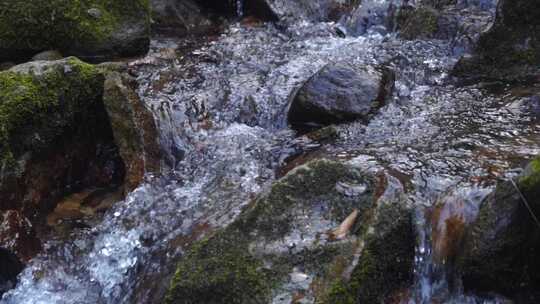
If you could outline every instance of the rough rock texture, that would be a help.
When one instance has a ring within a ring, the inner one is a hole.
[[[262,6],[260,3],[264,2],[271,10],[280,20],[291,21],[295,21],[299,19],[303,19],[317,21],[327,21],[331,20],[336,21],[342,15],[353,8],[356,1],[328,0],[251,0],[246,3],[259,3],[258,6]]]
[[[380,193],[376,191],[377,179],[344,164],[325,160],[315,160],[295,169],[274,184],[268,193],[248,207],[233,224],[194,245],[179,264],[165,303],[269,303],[273,300],[282,303],[292,303],[300,299],[322,303],[346,303],[326,301],[336,281],[348,287],[342,280],[354,269],[355,277],[361,277],[364,267],[355,267],[355,257],[360,251],[369,266],[370,277],[382,279],[377,281],[378,292],[390,293],[385,279],[399,283],[390,287],[409,283],[408,279],[395,272],[402,270],[394,258],[398,254],[404,263],[409,263],[408,257],[414,254],[414,239],[408,239],[406,250],[413,249],[405,253],[395,249],[401,245],[398,238],[409,237],[405,230],[413,226],[400,226],[400,217],[407,218],[408,213],[392,206],[394,213],[381,211],[374,227],[376,232],[372,235],[367,232],[373,217],[373,211]],[[364,257],[361,238],[362,234],[367,239],[369,251]],[[333,228],[346,226],[346,235],[339,237]],[[350,287],[351,294],[361,294],[360,299],[368,299],[360,289]],[[355,221],[339,225],[352,215]],[[407,272],[413,268],[411,263],[407,268]],[[400,237],[394,235],[398,230]],[[395,255],[388,251],[396,251]]]
[[[73,0],[35,0],[31,1],[23,0],[1,0],[0,5],[0,61],[7,60],[25,60],[37,53],[45,50],[56,49],[66,55],[75,55],[88,60],[101,61],[113,57],[143,54],[148,50],[150,18],[148,0],[87,0],[83,1]]]
[[[120,153],[125,165],[126,174],[124,183],[126,191],[131,191],[140,184],[145,173],[150,172],[159,172],[160,168],[160,158],[161,153],[158,142],[158,134],[153,116],[139,98],[135,90],[137,84],[135,80],[126,74],[121,74],[117,72],[109,72],[106,76],[103,99],[104,104],[109,117],[114,136],[114,140],[119,149]]]
[[[0,242],[1,246],[17,255],[19,259],[26,262],[41,250],[41,244],[38,238],[37,238],[35,230],[31,222],[22,215],[19,211],[13,210],[9,210],[0,215]]]
[[[288,115],[288,121],[294,128],[299,130],[311,127],[357,120],[368,121],[377,109],[385,104],[392,92],[394,83],[394,73],[385,68],[369,66],[354,66],[344,63],[339,63],[326,66],[308,80],[299,90],[294,97]]]
[[[489,10],[495,6],[488,0],[483,3],[478,3],[456,4],[457,1],[448,0],[434,1],[432,0],[423,1],[415,7],[408,5],[402,6],[398,11],[395,18],[396,28],[400,33],[401,37],[408,40],[419,39],[436,39],[451,40],[455,51],[458,52],[470,52],[478,40],[481,33],[488,29],[492,21],[492,15]]]
[[[440,13],[435,9],[428,6],[426,7],[420,7],[416,9],[409,7],[404,7],[400,12],[397,18],[398,20],[398,28],[402,37],[409,40],[416,39],[434,38],[439,28],[439,23]]]
[[[187,0],[183,1],[169,0],[151,0],[152,16],[152,27],[155,31],[162,32],[172,32],[182,34],[194,34],[206,32],[215,26],[213,21],[207,16],[203,10],[195,1]]]
[[[13,253],[5,249],[0,247],[0,299],[2,294],[12,288],[16,283],[16,276],[23,270],[23,265]]]
[[[461,77],[476,79],[480,78],[517,81],[532,77],[537,77],[540,73],[540,9],[540,0],[500,0],[495,23],[489,31],[481,36],[473,56],[463,57],[454,70],[454,74]]]
[[[123,174],[123,165],[113,141],[109,120],[101,102],[104,79],[99,70],[74,58],[69,58],[59,61],[39,61],[17,66],[0,74],[0,193],[1,201],[0,210],[17,209],[31,219],[35,216],[51,210],[57,200],[67,193],[91,185],[111,185],[121,181]]]
[[[380,303],[393,303],[392,298],[403,290],[408,288],[412,285],[414,277],[414,264],[416,236],[412,210],[406,207],[400,201],[395,202],[382,202],[375,211],[375,217],[371,232],[365,237],[365,244],[358,262],[349,278],[334,282],[323,303],[327,304],[336,303],[348,304],[361,303],[373,304]]]
[[[50,51],[45,51],[35,55],[35,56],[32,57],[32,61],[50,61],[59,60],[63,58],[62,54],[60,52],[53,50],[48,50]]]
[[[498,185],[495,191],[486,198],[483,202],[477,219],[467,232],[463,252],[459,262],[465,288],[469,290],[499,292],[511,297],[523,297],[524,303],[534,303],[540,299],[540,261],[537,257],[540,253],[540,229],[534,221],[515,186],[508,181]],[[540,214],[540,160],[537,159],[530,164],[517,182],[517,186],[536,215]]]

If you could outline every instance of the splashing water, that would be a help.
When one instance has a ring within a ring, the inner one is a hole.
[[[294,133],[287,128],[286,115],[290,95],[307,79],[327,63],[342,61],[364,64],[386,64],[396,71],[396,89],[392,101],[367,125],[352,123],[340,126],[340,137],[337,143],[318,147],[328,156],[345,159],[358,166],[370,169],[381,169],[400,177],[410,200],[417,208],[420,239],[416,260],[416,281],[410,303],[429,303],[435,299],[448,303],[495,303],[500,300],[482,300],[452,291],[444,267],[434,261],[433,225],[424,214],[439,202],[460,201],[465,206],[460,213],[467,221],[497,178],[517,174],[512,169],[520,166],[523,161],[540,152],[540,131],[529,111],[527,97],[490,94],[478,87],[456,87],[448,83],[448,73],[462,51],[468,51],[470,39],[489,24],[493,11],[493,1],[463,2],[462,21],[470,31],[448,40],[403,41],[390,32],[380,20],[388,10],[388,1],[369,1],[370,9],[361,6],[351,16],[377,13],[359,32],[360,36],[341,38],[336,35],[336,24],[299,20],[284,30],[269,24],[253,27],[232,24],[216,41],[207,42],[173,59],[161,57],[164,49],[180,50],[180,42],[173,39],[156,39],[148,56],[131,64],[138,70],[139,94],[147,107],[154,112],[160,131],[160,143],[167,152],[171,170],[158,176],[149,176],[142,185],[113,207],[96,227],[74,231],[70,241],[52,240],[45,245],[44,252],[32,260],[21,275],[17,287],[4,295],[0,303],[160,303],[166,279],[170,276],[174,264],[189,244],[213,230],[231,223],[245,205],[266,189],[275,178],[274,173],[287,157],[297,152]],[[236,6],[241,17],[243,3],[239,0]]]

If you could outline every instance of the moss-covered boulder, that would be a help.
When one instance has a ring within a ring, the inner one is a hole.
[[[293,170],[280,180],[274,183],[269,192],[249,206],[234,223],[194,245],[179,264],[165,303],[292,303],[301,299],[324,304],[335,281],[340,282],[353,271],[357,254],[362,251],[362,238],[366,234],[374,216],[374,210],[379,193],[374,190],[378,180],[367,174],[342,163],[324,160],[315,160]],[[372,269],[370,274],[374,277],[384,277],[379,271],[394,271],[393,266],[382,266],[383,261],[388,263],[398,252],[385,257],[393,243],[375,245],[369,241],[373,264],[380,268]],[[374,230],[383,229],[382,216]],[[406,255],[414,254],[414,238],[407,248],[412,247],[412,251]],[[394,227],[390,214],[385,224]],[[387,277],[395,276],[394,281],[403,279],[393,273]],[[387,285],[379,280],[379,289]],[[395,211],[406,217],[406,212],[401,214],[399,208]],[[387,234],[381,230],[376,233]]]
[[[341,279],[334,282],[322,303],[328,304],[335,303],[351,304],[358,303],[391,303],[393,298],[403,291],[412,286],[414,278],[414,264],[416,236],[412,210],[403,205],[401,201],[395,202],[384,202],[378,206],[375,212],[374,222],[370,231],[365,237],[365,244],[357,264],[349,278]]]
[[[496,19],[492,28],[481,37],[473,55],[462,58],[454,70],[454,75],[466,78],[477,79],[493,79],[500,80],[521,81],[530,77],[536,77],[540,72],[540,9],[540,0],[500,0],[498,6]]]
[[[399,12],[396,18],[401,37],[409,40],[416,39],[421,39],[434,38],[439,30],[439,24],[440,12],[437,10],[429,6],[420,6],[419,8],[403,7]]]
[[[487,292],[495,291],[511,297],[518,297],[528,303],[534,303],[540,300],[540,261],[537,257],[540,253],[540,228],[533,218],[531,213],[540,214],[540,158],[530,163],[528,167],[515,183],[510,181],[500,183],[494,192],[487,197],[482,203],[478,217],[466,233],[463,253],[459,259],[459,266],[463,276],[465,289]],[[532,210],[528,210],[527,203]]]
[[[110,186],[123,178],[123,166],[113,139],[109,121],[102,102],[103,86],[104,77],[98,69],[75,58],[68,58],[63,60],[46,62],[42,61],[20,65],[0,74],[0,186],[1,210],[13,209],[22,210],[25,215],[31,218],[54,207],[54,201],[60,198],[68,191],[87,186]]]
[[[107,72],[104,87],[103,102],[109,118],[114,137],[114,141],[118,147],[122,158],[124,162],[126,174],[125,179],[125,190],[128,191],[132,190],[140,184],[145,174],[149,172],[160,172],[160,164],[161,152],[158,140],[158,133],[152,113],[145,107],[136,92],[137,81],[125,73],[113,72]]]
[[[99,61],[113,57],[143,54],[148,50],[149,44],[150,9],[148,0],[35,0],[31,1],[21,0],[2,0],[0,4],[0,61],[15,60],[25,60],[42,51],[56,49],[66,55],[75,55],[88,60]]]

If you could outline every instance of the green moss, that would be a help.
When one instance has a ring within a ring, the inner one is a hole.
[[[315,244],[298,252],[280,253],[249,252],[252,245],[281,239],[290,232],[298,218],[298,213],[307,212],[323,201],[329,218],[337,223],[347,217],[354,208],[360,209],[360,218],[357,222],[363,222],[364,210],[373,206],[373,193],[369,190],[351,198],[336,191],[337,182],[350,182],[356,184],[360,181],[366,184],[370,190],[372,181],[364,176],[358,171],[338,162],[323,160],[317,160],[297,168],[280,180],[274,183],[269,193],[246,208],[235,222],[212,237],[197,244],[179,264],[167,298],[167,303],[268,303],[270,292],[284,282],[294,267],[300,265],[307,272],[322,278],[327,277],[335,279],[344,271],[344,267],[350,263],[357,246],[357,242],[341,242],[326,244]],[[269,268],[263,268],[263,259]],[[321,283],[324,289],[327,283]]]
[[[411,212],[400,206],[387,204],[380,207],[373,227],[375,232],[366,236],[365,245],[357,265],[354,270],[349,281],[339,280],[334,283],[323,303],[365,303],[369,304],[384,303],[389,295],[399,289],[410,286],[413,279],[414,256],[415,236]]]
[[[540,189],[540,158],[537,158],[529,163],[529,164],[525,170],[524,174],[520,177],[519,182],[519,188],[526,192],[534,191]]]
[[[280,180],[274,183],[268,196],[256,202],[241,219],[241,223],[246,226],[257,227],[261,234],[268,239],[276,239],[288,233],[292,227],[294,215],[292,211],[300,209],[311,209],[317,202],[328,201],[326,205],[329,209],[329,216],[331,220],[339,221],[347,217],[354,208],[358,208],[362,218],[364,211],[372,206],[371,180],[355,170],[348,167],[341,163],[327,160],[316,160],[293,170]],[[364,182],[367,186],[367,191],[357,198],[351,198],[336,191],[336,182],[350,182],[355,184],[359,181]]]
[[[438,22],[438,13],[433,9],[426,7],[421,7],[413,11],[405,10],[400,11],[398,17],[397,15],[398,24],[402,37],[409,40],[423,38],[432,38],[436,34],[439,29]]]
[[[14,0],[12,1],[0,1],[0,42],[1,48],[16,50],[29,50],[36,51],[48,49],[69,49],[91,45],[98,45],[110,39],[112,34],[128,20],[134,20],[138,21],[145,17],[149,23],[149,0],[143,0],[58,0]],[[91,8],[99,10],[100,17],[93,16],[88,12]]]
[[[13,168],[15,159],[25,151],[35,151],[45,146],[57,137],[63,128],[72,123],[75,114],[84,110],[88,104],[93,102],[101,96],[103,79],[96,68],[71,57],[68,65],[61,64],[48,66],[42,74],[18,73],[11,71],[0,72],[0,161],[2,168],[7,169]],[[65,66],[70,66],[70,71],[65,71]],[[24,136],[28,134],[36,134],[32,136]]]
[[[262,263],[249,254],[246,243],[242,241],[242,236],[231,234],[231,230],[225,230],[208,239],[203,240],[194,245],[177,267],[169,292],[166,297],[165,303],[188,303],[192,304],[197,303],[267,303],[271,292],[272,280],[267,276],[262,268]]]
[[[354,294],[351,291],[351,287],[348,283],[343,280],[336,280],[332,285],[328,293],[324,299],[319,303],[324,304],[331,304],[335,303],[346,304],[355,304],[356,302]]]

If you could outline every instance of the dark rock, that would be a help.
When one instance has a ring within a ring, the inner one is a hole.
[[[216,27],[215,23],[203,10],[195,1],[187,0],[183,1],[167,0],[151,0],[152,14],[153,23],[152,27],[155,31],[162,32],[172,32],[184,35],[187,34],[194,34],[207,32]]]
[[[126,175],[124,183],[127,191],[131,191],[141,183],[145,173],[150,172],[159,172],[160,166],[161,153],[158,142],[158,133],[152,113],[147,109],[139,98],[135,90],[138,83],[133,78],[126,74],[121,74],[117,72],[109,72],[106,76],[103,100],[106,110],[108,114],[114,137],[114,141],[118,147],[125,165]]]
[[[24,266],[13,253],[6,249],[0,247],[0,299],[2,294],[15,286],[17,279],[17,275],[23,270]]]
[[[102,101],[104,77],[100,69],[72,57],[57,61],[36,61],[21,65],[0,73],[0,206],[4,219],[0,235],[0,245],[10,249],[23,260],[29,259],[39,251],[39,244],[31,227],[42,223],[47,213],[53,210],[59,200],[66,195],[90,187],[101,187],[120,186],[124,178],[124,165],[114,140],[108,116]]]
[[[91,186],[108,186],[121,183],[123,176],[123,164],[113,139],[109,121],[102,102],[103,86],[104,77],[97,68],[71,57],[58,61],[37,61],[14,67],[8,71],[0,72],[0,186],[1,210],[13,209],[22,211],[24,215],[33,221],[36,216],[42,215],[54,208],[55,202],[71,191]]]
[[[473,55],[462,58],[455,68],[453,74],[467,80],[474,81],[481,79],[515,81],[521,81],[525,79],[537,77],[540,73],[540,9],[540,0],[501,0],[498,5],[496,19],[492,28],[481,36]]]
[[[55,49],[66,55],[75,55],[90,61],[103,61],[109,58],[138,55],[146,53],[149,47],[150,10],[148,0],[91,0],[87,1],[43,0],[28,1],[24,0],[0,1],[0,57],[0,61],[6,60],[23,61],[41,51]]]
[[[537,159],[530,164],[514,185],[511,181],[501,182],[494,192],[487,197],[482,203],[478,217],[466,234],[463,252],[459,260],[460,269],[463,277],[464,287],[468,290],[487,292],[497,292],[513,298],[524,297],[537,300],[522,303],[534,303],[540,299],[540,261],[537,257],[540,253],[540,228],[533,218],[520,194],[522,193],[532,212],[536,215],[540,214],[540,160]]]
[[[295,95],[289,110],[288,120],[292,127],[298,130],[305,130],[313,127],[358,120],[367,122],[377,109],[384,105],[392,93],[394,82],[394,76],[393,72],[384,67],[363,66],[358,67],[343,63],[339,63],[326,66],[308,80]]]
[[[37,238],[35,230],[31,222],[18,211],[14,210],[8,210],[1,214],[0,223],[0,246],[16,254],[21,261],[28,261],[41,250],[40,240]]]
[[[59,60],[63,58],[62,54],[60,52],[53,50],[49,50],[51,51],[45,51],[35,55],[32,57],[32,61],[52,61]]]
[[[247,12],[251,11],[256,12],[260,15],[261,13],[269,11],[271,13],[265,13],[267,16],[284,21],[295,21],[299,19],[302,19],[314,21],[337,21],[342,16],[354,8],[354,1],[347,2],[336,0],[248,0],[246,3]]]
[[[373,280],[370,287],[377,288],[377,299],[381,299],[395,287],[408,286],[412,272],[415,242],[410,210],[406,210],[393,203],[378,201],[380,193],[375,193],[376,181],[374,177],[341,163],[324,160],[315,160],[293,170],[272,185],[270,192],[258,199],[244,211],[234,223],[209,237],[195,244],[179,264],[165,303],[269,303],[275,300],[285,303],[293,303],[295,298],[314,299],[316,303],[350,303],[330,300],[328,295],[339,282],[354,299],[371,299],[366,290],[352,280],[367,285]],[[364,268],[355,267],[355,256],[361,253],[362,265],[370,264]],[[367,251],[362,250],[361,239],[367,240]],[[344,277],[351,277],[351,283],[342,281]],[[369,274],[369,280],[360,274]]]
[[[379,202],[374,217],[373,232],[367,234],[364,247],[361,253],[358,263],[352,272],[349,278],[345,280],[341,279],[334,282],[322,303],[328,304],[335,303],[366,303],[370,304],[385,303],[393,303],[392,299],[399,293],[412,285],[414,278],[414,264],[416,236],[412,210],[403,205],[400,201],[383,202]]]
[[[0,63],[0,71],[8,70],[9,69],[13,67],[14,65],[15,67],[15,63],[11,62],[4,62]]]
[[[421,39],[434,38],[439,29],[439,23],[440,13],[435,9],[428,7],[420,7],[416,9],[406,8],[401,10],[398,16],[398,28],[402,37],[409,40],[416,39]]]

